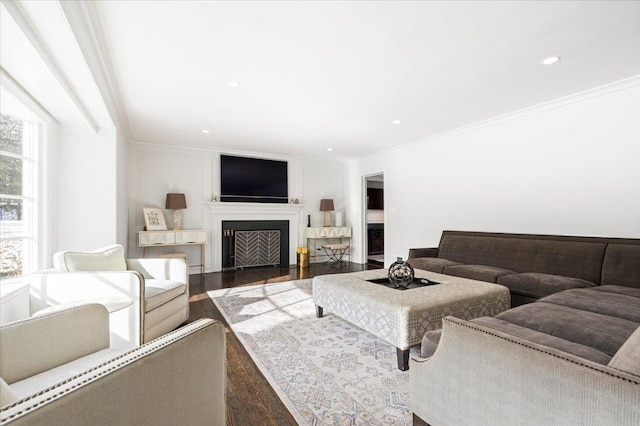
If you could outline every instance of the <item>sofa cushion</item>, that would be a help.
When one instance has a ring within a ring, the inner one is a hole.
[[[594,287],[595,283],[577,278],[555,275],[539,273],[523,273],[521,274],[514,274],[502,276],[498,278],[497,283],[508,287],[512,292],[537,298],[543,297],[552,294],[568,289],[575,288]]]
[[[482,265],[455,265],[443,268],[445,274],[459,277],[488,282],[496,283],[499,277],[509,274],[515,274],[515,272],[510,270],[494,267]]]
[[[471,321],[471,322],[495,329],[529,341],[550,347],[605,365],[611,360],[611,356],[589,346],[573,342],[551,335],[542,332],[517,325],[500,319],[489,317],[483,317]]]
[[[540,302],[552,303],[577,309],[625,319],[640,323],[640,298],[612,292],[599,291],[594,288],[583,288],[581,289],[572,289],[548,296],[540,300]]]
[[[569,307],[540,301],[513,308],[496,316],[496,318],[524,327],[596,349],[612,357],[638,327],[638,323],[624,319],[591,312],[583,311]]]
[[[53,255],[53,266],[58,271],[126,271],[127,269],[124,252],[124,247],[121,245],[114,245],[90,252],[84,252],[66,251],[58,252]]]
[[[633,244],[626,244],[610,243],[607,247],[603,261],[601,283],[603,285],[616,285],[640,288],[640,244],[637,243]]]
[[[414,268],[438,273],[443,273],[445,267],[456,265],[460,265],[460,263],[454,262],[446,259],[436,258],[423,258],[411,258],[406,261]]]
[[[611,360],[611,356],[588,346],[569,341],[544,333],[517,325],[506,321],[491,317],[484,317],[472,320],[470,322],[482,325],[529,341],[547,346],[599,363],[605,365]],[[441,335],[441,330],[426,332],[422,340],[421,351],[421,356],[425,358],[431,357],[435,352],[439,343]]]
[[[612,285],[606,285],[604,286],[598,286],[592,288],[593,291],[597,291],[613,293],[620,294],[632,297],[640,298],[640,288],[635,288],[622,286]]]
[[[604,238],[530,235],[520,234],[503,234],[444,231],[439,246],[438,257],[470,265],[487,265],[520,272],[533,272],[580,278],[597,284],[601,282],[602,263],[608,239]]]
[[[609,366],[635,375],[640,376],[640,327],[636,329],[636,330],[616,353],[609,363]]]
[[[147,279],[145,282],[145,312],[148,312],[161,305],[177,297],[186,292],[186,283],[176,281],[155,279]]]

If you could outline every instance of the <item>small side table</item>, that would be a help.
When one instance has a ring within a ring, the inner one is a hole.
[[[28,281],[20,281],[22,282],[4,283],[0,284],[0,324],[2,324],[29,317],[29,293],[30,285]]]
[[[307,246],[310,252],[309,256],[315,264],[318,256],[317,251],[322,249],[318,247],[318,240],[324,240],[324,244],[329,244],[328,240],[338,240],[340,245],[346,243],[347,247],[351,245],[352,228],[348,226],[342,227],[309,227],[305,228],[305,237],[307,241]],[[342,255],[346,254],[349,258],[349,262],[351,260],[349,251],[348,250]]]

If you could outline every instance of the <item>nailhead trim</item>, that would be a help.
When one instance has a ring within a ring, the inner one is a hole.
[[[0,410],[0,423],[15,419],[72,391],[98,379],[103,376],[123,367],[149,354],[157,351],[184,337],[192,334],[218,321],[206,319],[200,319],[181,328],[168,333],[152,341],[109,360],[92,368],[67,379],[59,383],[13,403],[11,405],[4,407]],[[6,417],[1,417],[2,413],[28,401],[33,400],[46,393],[61,387],[60,392],[54,394],[46,398],[26,407],[20,411]],[[64,388],[64,385],[88,375],[96,371],[96,373],[69,387]],[[107,367],[116,362],[118,363],[109,368],[99,372],[97,370]],[[131,356],[135,355],[129,359],[118,362],[124,358]],[[191,328],[185,334],[186,328]],[[15,322],[21,322],[21,320]]]
[[[615,374],[580,362],[533,346],[529,344],[515,340],[511,338],[499,335],[490,331],[482,329],[476,324],[465,322],[461,322],[454,318],[446,318],[442,320],[450,322],[487,334],[510,342],[557,358],[589,369],[633,384],[640,385],[640,382],[624,377]],[[613,367],[603,366],[609,368]]]

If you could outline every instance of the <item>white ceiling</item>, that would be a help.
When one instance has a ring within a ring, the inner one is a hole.
[[[529,2],[521,1],[399,2],[337,1],[315,2],[109,1],[96,2],[134,141],[324,159],[357,158],[614,81],[640,74],[640,2],[605,1]],[[562,56],[561,62],[551,66],[541,66],[541,59],[553,55]],[[231,81],[240,83],[238,88],[229,87]]]

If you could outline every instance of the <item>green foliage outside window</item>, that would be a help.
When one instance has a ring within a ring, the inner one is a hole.
[[[6,154],[23,155],[23,121],[4,115],[0,115],[0,152],[4,152],[0,156],[0,194],[4,195],[23,196],[23,160]],[[7,239],[0,242],[0,253],[1,257],[0,268],[0,277],[23,275],[23,251],[24,239]],[[4,237],[23,232],[22,213],[23,200],[0,196],[0,234]]]

